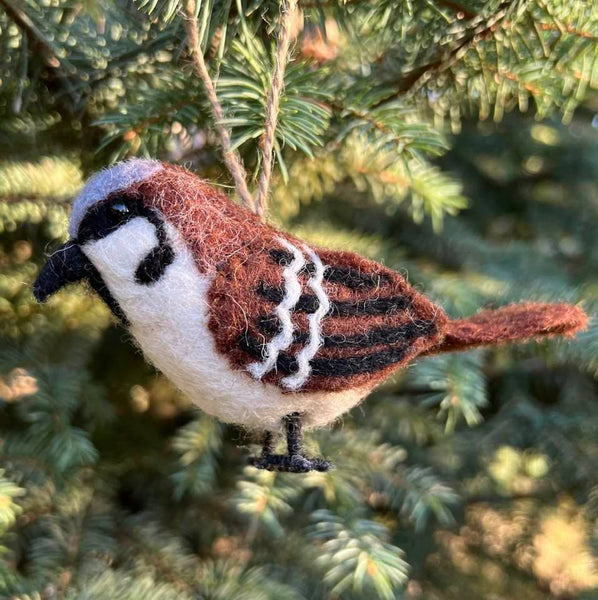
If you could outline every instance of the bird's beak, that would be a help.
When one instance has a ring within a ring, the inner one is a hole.
[[[84,254],[78,244],[72,240],[69,240],[55,251],[41,270],[33,286],[33,293],[37,301],[43,303],[52,295],[58,291],[67,284],[77,282],[86,277],[89,273],[91,265],[90,261]]]

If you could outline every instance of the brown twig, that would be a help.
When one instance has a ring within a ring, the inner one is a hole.
[[[280,26],[274,71],[271,85],[267,100],[265,120],[265,129],[262,142],[262,161],[257,200],[257,213],[263,220],[266,213],[272,168],[276,129],[281,95],[284,85],[284,75],[289,56],[289,49],[291,38],[291,22],[297,6],[297,0],[284,0],[281,7]]]
[[[185,7],[185,17],[184,21],[187,37],[187,44],[192,58],[194,70],[203,83],[214,118],[216,130],[219,136],[225,164],[234,179],[237,193],[243,205],[257,214],[257,207],[248,188],[245,170],[238,152],[232,148],[229,132],[222,122],[224,117],[223,112],[205,62],[199,39],[199,34],[195,12],[196,5],[195,0],[187,0]]]

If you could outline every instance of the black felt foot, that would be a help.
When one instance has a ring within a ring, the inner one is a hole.
[[[300,454],[290,455],[284,455],[272,454],[266,455],[262,455],[249,458],[249,464],[257,468],[270,471],[300,473],[306,473],[312,471],[326,472],[332,468],[331,462],[325,459],[321,458],[308,457]]]
[[[304,473],[312,471],[326,472],[332,468],[331,462],[322,458],[316,458],[305,456],[302,452],[302,427],[300,413],[292,413],[284,417],[283,421],[286,430],[287,444],[287,455],[274,454],[276,436],[271,432],[265,432],[262,452],[260,456],[249,457],[249,464],[259,469],[281,472]]]

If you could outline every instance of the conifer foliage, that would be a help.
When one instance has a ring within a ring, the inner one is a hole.
[[[0,599],[33,600],[308,599],[591,598],[598,588],[598,564],[592,554],[598,539],[598,319],[598,242],[595,231],[598,214],[598,8],[583,0],[306,0],[302,2],[255,0],[0,0]],[[230,155],[241,165],[252,209],[269,200],[269,218],[313,243],[359,251],[405,273],[454,318],[522,299],[580,301],[591,316],[589,329],[573,341],[556,340],[423,359],[387,383],[341,423],[309,436],[307,443],[337,464],[331,473],[275,474],[246,467],[246,457],[257,448],[251,435],[198,413],[167,381],[148,367],[97,297],[73,286],[40,308],[30,289],[45,254],[65,238],[69,203],[90,171],[131,155],[156,157],[185,165],[221,185],[240,190],[230,171]],[[222,112],[220,120],[198,72],[198,61],[205,65]],[[282,76],[273,129],[268,129],[276,71]],[[264,191],[263,174],[271,142],[273,171]],[[222,129],[230,138],[229,154],[222,151]],[[190,24],[197,33],[198,48],[189,43]],[[279,52],[285,34],[289,50]]]

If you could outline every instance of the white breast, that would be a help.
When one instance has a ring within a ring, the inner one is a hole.
[[[226,358],[217,351],[209,327],[209,306],[207,300],[211,279],[199,272],[188,248],[174,227],[166,224],[168,237],[175,250],[175,259],[158,282],[148,285],[137,284],[134,274],[140,262],[158,242],[155,227],[144,218],[137,217],[104,238],[85,244],[82,249],[100,273],[106,285],[130,321],[130,331],[149,360],[195,403],[206,412],[226,421],[262,429],[279,429],[282,417],[293,412],[303,413],[306,426],[324,425],[351,408],[363,398],[368,390],[356,390],[334,393],[284,393],[276,386],[255,380],[246,372],[232,369]]]

